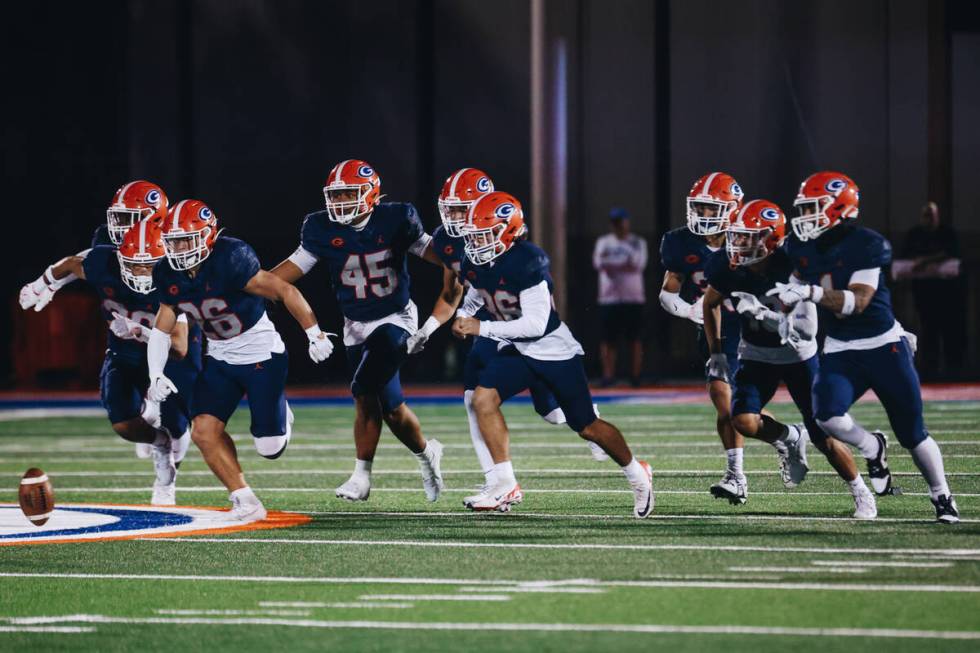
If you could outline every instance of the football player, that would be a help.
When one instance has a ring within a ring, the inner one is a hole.
[[[882,432],[868,432],[848,414],[848,410],[870,387],[883,405],[895,435],[910,454],[927,482],[938,522],[951,523],[959,522],[957,506],[948,487],[940,448],[924,427],[921,391],[913,359],[915,340],[895,318],[883,270],[891,261],[891,244],[877,232],[854,224],[859,212],[859,189],[853,180],[840,172],[822,171],[803,180],[795,200],[796,215],[791,221],[795,237],[786,242],[795,270],[787,283],[779,283],[769,292],[790,309],[805,301],[814,302],[827,332],[813,389],[815,418],[826,433],[857,448],[866,460],[873,489],[880,495],[891,492],[891,475],[887,464],[886,439]]]
[[[160,216],[161,209],[166,210],[168,204],[167,197],[158,184],[144,180],[135,180],[123,185],[116,191],[106,212],[106,222],[98,226],[92,236],[91,247],[99,245],[111,245],[116,247],[120,245],[125,234],[130,228],[141,220],[155,216]]]
[[[506,511],[524,499],[509,457],[509,435],[500,407],[504,401],[528,388],[535,380],[542,382],[555,396],[564,413],[567,425],[585,439],[596,443],[622,468],[634,493],[634,515],[642,519],[651,513],[654,505],[651,466],[635,459],[618,428],[595,415],[583,363],[583,349],[553,308],[550,262],[546,254],[525,238],[526,228],[520,202],[509,194],[495,191],[479,198],[470,209],[463,231],[466,257],[460,270],[469,284],[466,306],[471,309],[484,305],[492,318],[484,321],[465,314],[454,321],[453,332],[457,337],[480,336],[499,341],[503,347],[480,372],[472,401],[480,431],[494,463],[494,486],[463,501],[468,508],[479,511]]]
[[[694,322],[697,326],[697,337],[702,359],[708,361],[705,370],[709,397],[716,410],[716,428],[726,452],[727,466],[723,479],[709,488],[713,496],[727,498],[729,489],[740,481],[744,484],[743,459],[744,439],[731,425],[731,379],[738,369],[737,349],[740,338],[739,319],[730,302],[725,302],[717,310],[720,314],[720,355],[711,358],[703,327],[703,294],[707,286],[704,267],[711,254],[724,248],[726,231],[731,219],[742,206],[744,194],[740,186],[732,176],[722,172],[713,172],[699,178],[692,187],[686,200],[687,227],[675,228],[664,235],[660,246],[661,260],[666,271],[660,295],[660,303],[668,313]],[[788,467],[788,452],[781,446],[777,446],[781,471]],[[727,372],[713,363],[720,361],[723,356],[727,365]]]
[[[151,275],[154,265],[163,258],[162,223],[166,215],[166,201],[154,215],[138,222],[125,233],[118,250],[113,245],[99,245],[78,255],[66,257],[48,268],[42,278],[53,280],[42,293],[33,292],[28,285],[21,292],[21,307],[40,309],[49,302],[55,291],[69,279],[80,278],[89,283],[98,294],[103,317],[109,326],[107,349],[100,377],[101,400],[114,431],[125,440],[150,445],[156,473],[151,502],[155,505],[175,505],[176,468],[185,456],[190,440],[188,399],[201,366],[201,335],[196,325],[189,330],[186,318],[177,324],[169,344],[170,359],[164,349],[167,374],[181,390],[181,394],[162,403],[143,399],[148,389],[146,358],[147,343],[160,297]]]
[[[267,511],[245,481],[234,444],[224,428],[244,395],[248,396],[254,445],[259,454],[271,460],[280,457],[290,440],[292,417],[284,392],[288,362],[283,342],[265,310],[265,299],[281,301],[309,336],[309,354],[316,363],[326,359],[332,348],[304,297],[296,288],[262,269],[253,248],[240,240],[219,235],[217,217],[201,200],[183,200],[174,206],[164,222],[163,239],[167,263],[154,267],[153,284],[159,289],[160,303],[147,346],[150,398],[161,401],[179,390],[165,371],[167,343],[181,313],[202,327],[208,340],[207,355],[193,391],[191,403],[192,437],[210,468],[230,492],[232,520],[246,522],[264,519]]]
[[[356,453],[355,469],[350,478],[336,489],[336,497],[352,501],[368,500],[371,487],[371,469],[380,438],[382,419],[394,434],[415,456],[420,467],[425,495],[429,501],[437,501],[443,487],[441,469],[442,445],[436,440],[425,440],[417,417],[405,402],[398,372],[407,355],[406,343],[418,328],[416,306],[410,299],[407,254],[423,257],[431,239],[422,226],[414,206],[406,203],[381,203],[381,181],[377,172],[363,160],[344,160],[333,167],[323,189],[326,209],[307,215],[301,228],[299,248],[287,259],[274,268],[273,273],[291,283],[302,277],[322,259],[327,265],[330,281],[344,316],[343,339],[352,376],[351,390],[356,406],[354,429]],[[433,263],[440,261],[430,254]]]
[[[739,209],[727,231],[726,250],[713,253],[704,268],[708,284],[704,297],[705,334],[717,366],[723,369],[726,363],[720,347],[716,308],[727,298],[735,303],[741,322],[741,339],[738,352],[739,367],[734,379],[732,422],[737,432],[744,436],[784,445],[789,453],[784,483],[791,488],[802,482],[808,470],[805,452],[807,435],[849,485],[855,502],[855,519],[874,519],[877,514],[875,499],[857,471],[849,449],[832,438],[827,438],[813,419],[811,391],[817,368],[817,311],[811,302],[800,302],[788,316],[779,310],[778,301],[765,294],[779,282],[787,282],[792,272],[792,262],[781,245],[786,235],[786,217],[777,205],[765,200],[752,200]],[[780,383],[784,382],[803,419],[807,433],[794,425],[782,423],[761,411],[773,396]],[[743,477],[719,484],[730,502],[737,505],[746,502],[747,488]]]
[[[464,254],[463,229],[470,207],[479,197],[494,190],[492,180],[483,172],[474,168],[462,168],[446,179],[438,200],[438,207],[442,224],[433,232],[429,251],[438,257],[444,267],[444,279],[443,290],[430,316],[415,335],[408,339],[408,354],[420,352],[433,332],[450,319],[459,302],[465,282],[460,273]],[[481,489],[494,486],[493,470],[494,463],[480,433],[472,401],[480,372],[497,353],[499,343],[493,339],[476,336],[473,341],[464,366],[464,405],[468,417],[471,439],[485,479]],[[534,379],[529,389],[535,411],[549,424],[565,424],[565,417],[554,396],[540,380]],[[609,457],[596,443],[589,442],[593,457],[601,462]],[[481,320],[492,320],[492,315],[482,306],[473,316]]]

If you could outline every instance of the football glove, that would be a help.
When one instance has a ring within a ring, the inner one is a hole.
[[[20,291],[19,296],[19,302],[23,310],[33,307],[36,312],[40,312],[52,299],[57,289],[47,285],[43,275],[36,280],[23,286]]]
[[[123,316],[113,311],[114,319],[110,322],[109,327],[113,334],[122,339],[136,340],[140,342],[148,342],[149,338],[148,330],[142,325]]]
[[[406,343],[407,353],[411,355],[421,352],[428,339],[431,335],[440,325],[436,318],[430,316],[418,331],[409,338]]]
[[[760,314],[768,310],[758,299],[755,295],[745,292],[735,291],[730,294],[738,300],[735,309],[741,315],[748,315],[758,319]]]
[[[707,376],[712,379],[719,379],[728,383],[730,371],[727,356],[723,353],[711,354],[706,364],[705,368]]]
[[[161,373],[150,378],[150,382],[146,396],[148,400],[156,402],[164,402],[170,394],[178,392],[177,388],[170,379]]]
[[[309,356],[316,364],[324,361],[330,357],[334,349],[334,345],[329,338],[331,336],[336,336],[336,334],[323,332],[319,329],[318,324],[306,330],[309,338]]]
[[[815,302],[819,302],[823,295],[823,288],[819,286],[807,285],[801,285],[789,283],[776,282],[775,287],[769,290],[766,294],[768,296],[776,295],[781,303],[788,308],[791,308],[801,301],[809,300]]]

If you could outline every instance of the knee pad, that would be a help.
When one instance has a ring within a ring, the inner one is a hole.
[[[817,424],[828,434],[840,439],[839,435],[845,435],[851,431],[855,425],[853,420],[849,414],[843,414],[845,415],[832,417],[826,420],[816,419]]]
[[[277,459],[285,450],[288,444],[290,438],[288,432],[287,434],[278,436],[267,436],[254,438],[254,444],[257,451],[260,455],[268,459]]]

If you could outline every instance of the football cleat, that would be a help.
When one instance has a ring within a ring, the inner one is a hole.
[[[475,511],[489,511],[508,512],[512,506],[520,504],[523,500],[523,494],[518,482],[499,484],[476,497],[467,497],[472,500],[466,507]]]
[[[652,485],[652,470],[650,465],[645,461],[638,461],[645,473],[645,482],[634,485],[631,481],[631,485],[634,495],[634,508],[633,513],[636,518],[645,518],[651,514],[654,508],[655,501],[655,497]]]
[[[711,486],[709,491],[715,498],[722,499],[726,499],[733,505],[741,505],[746,503],[747,499],[747,479],[744,474],[740,475],[728,470],[723,478],[717,483]]]
[[[425,494],[428,501],[433,502],[437,501],[444,487],[444,483],[441,472],[441,460],[443,453],[443,446],[438,440],[430,439],[423,453],[424,458],[419,462]]]
[[[177,471],[170,440],[164,445],[151,445],[151,452],[156,476],[151,501],[152,505],[175,505],[175,484]]]
[[[876,457],[872,458],[866,458],[867,468],[873,491],[880,496],[892,493],[892,479],[887,460],[887,439],[884,433],[880,431],[874,431],[870,434],[876,438],[879,444],[879,451]]]
[[[371,483],[371,479],[369,474],[362,472],[354,472],[349,479],[335,490],[336,497],[350,501],[366,501],[370,495]]]
[[[799,436],[795,443],[789,444],[779,441],[772,443],[777,452],[780,476],[784,486],[789,489],[795,487],[804,480],[806,475],[809,470],[806,455],[806,444],[809,438],[805,429],[800,425],[791,425],[787,427],[799,431]]]
[[[256,498],[253,500],[244,500],[239,497],[232,497],[232,508],[228,514],[228,520],[247,523],[264,520],[267,516],[267,512],[260,500]]]
[[[932,502],[936,509],[936,518],[938,522],[948,524],[954,524],[960,521],[957,507],[955,501],[951,495],[940,495],[937,499],[933,499]]]
[[[175,482],[165,486],[154,482],[152,494],[151,505],[168,506],[176,505]]]
[[[463,502],[464,507],[470,508],[473,503],[478,500],[492,489],[488,482],[477,487],[475,494],[464,497]]]
[[[877,509],[875,495],[865,487],[854,496],[855,510],[852,516],[856,519],[863,520],[874,520],[877,516]]]

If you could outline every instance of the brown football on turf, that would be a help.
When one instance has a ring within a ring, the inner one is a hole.
[[[34,525],[41,526],[48,521],[54,508],[54,495],[52,486],[46,474],[38,468],[30,468],[22,477],[19,490],[19,503],[24,514]]]

